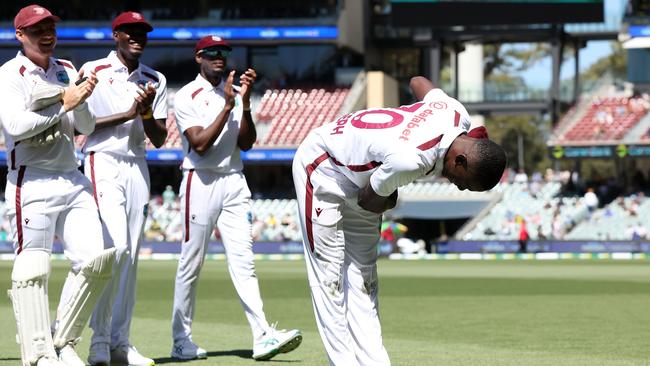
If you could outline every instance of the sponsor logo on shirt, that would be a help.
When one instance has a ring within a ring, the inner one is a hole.
[[[413,115],[412,119],[409,121],[399,137],[400,140],[407,141],[409,140],[409,135],[411,134],[412,130],[420,126],[421,123],[426,121],[428,117],[433,114],[433,110],[429,109],[425,109],[419,113]]]
[[[69,77],[66,71],[57,71],[56,74],[57,80],[62,83],[67,85],[70,81]]]

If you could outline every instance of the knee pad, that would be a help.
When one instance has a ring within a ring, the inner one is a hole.
[[[80,336],[91,314],[97,300],[101,294],[107,282],[111,277],[113,265],[115,261],[116,249],[112,248],[102,251],[99,255],[85,264],[77,275],[68,279],[70,281],[74,281],[71,285],[71,294],[70,298],[66,304],[62,306],[56,322],[56,330],[53,337],[55,347],[60,348],[71,342],[76,341]]]
[[[48,279],[50,271],[50,255],[47,251],[27,250],[16,256],[12,273],[12,289],[7,292],[12,302],[18,332],[17,340],[20,345],[22,362],[23,366],[35,365],[41,357],[56,357],[53,344],[50,328],[49,305],[47,291]]]

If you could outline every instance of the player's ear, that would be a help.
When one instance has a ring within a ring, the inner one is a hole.
[[[201,58],[197,53],[195,56],[195,60],[197,64],[201,64]]]
[[[15,32],[16,37],[18,41],[22,42],[24,35],[23,31],[20,29],[16,29]]]

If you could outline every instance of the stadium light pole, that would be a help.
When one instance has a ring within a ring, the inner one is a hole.
[[[524,149],[523,136],[520,130],[518,128],[517,131],[517,144],[518,166],[521,170],[522,169],[524,168]]]

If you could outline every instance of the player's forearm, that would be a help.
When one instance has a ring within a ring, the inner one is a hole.
[[[406,153],[395,153],[387,155],[381,166],[371,175],[369,184],[378,195],[386,197],[392,194],[397,188],[405,185],[424,175],[426,171],[426,166],[417,155]]]
[[[424,77],[420,76],[416,76],[410,79],[410,87],[413,94],[418,101],[423,100],[427,93],[431,90],[435,88],[435,85],[428,79]]]
[[[100,130],[105,128],[117,126],[131,120],[136,117],[131,116],[130,112],[122,112],[124,113],[119,113],[107,116],[96,118],[95,130]]]
[[[89,135],[94,131],[96,123],[96,119],[89,109],[87,103],[83,103],[72,111],[72,119],[73,125],[75,130],[84,135]]]
[[[368,185],[359,191],[358,198],[357,202],[359,206],[365,210],[379,214],[383,213],[387,210],[394,208],[397,202],[398,193],[396,189],[391,195],[386,197],[378,195],[373,189],[369,183]]]
[[[194,139],[189,141],[193,149],[200,155],[204,155],[212,146],[223,130],[224,127],[230,116],[232,109],[233,108],[227,105],[219,114],[211,124],[196,134]]]
[[[250,150],[253,146],[257,138],[256,128],[255,127],[250,110],[245,110],[243,113],[241,124],[238,137],[238,146],[242,151],[246,151]]]
[[[168,133],[166,126],[166,119],[154,119],[152,116],[151,118],[142,120],[145,134],[156,148],[160,148],[164,143],[167,137]]]
[[[55,104],[35,112],[23,110],[4,111],[0,116],[6,131],[14,140],[22,140],[33,136],[39,134],[60,121],[65,114],[65,110],[59,102]]]

